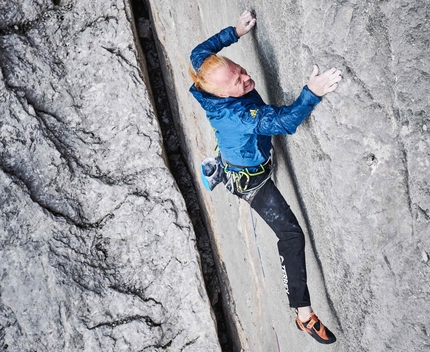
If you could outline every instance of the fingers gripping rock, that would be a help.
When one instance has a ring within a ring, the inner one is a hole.
[[[249,11],[247,10],[239,17],[238,22],[236,28],[236,32],[239,37],[240,37],[248,33],[254,26],[256,22],[256,19],[254,15]]]

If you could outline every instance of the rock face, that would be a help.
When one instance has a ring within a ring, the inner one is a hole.
[[[278,162],[275,180],[308,232],[310,290],[316,312],[338,335],[339,341],[330,351],[424,351],[430,349],[430,284],[430,194],[429,190],[430,142],[429,97],[430,91],[429,27],[430,3],[424,0],[412,1],[399,0],[370,2],[348,1],[269,1],[247,1],[246,6],[255,11],[258,19],[255,31],[221,53],[245,67],[255,80],[257,89],[269,104],[291,104],[297,96],[316,62],[323,71],[333,66],[343,69],[344,78],[336,92],[328,95],[293,136],[274,138]],[[295,330],[292,313],[287,307],[273,236],[270,230],[257,218],[258,239],[255,243],[248,207],[220,188],[211,193],[202,191],[221,267],[226,270],[233,299],[229,308],[233,327],[238,331],[236,345],[248,351],[268,351],[277,349],[276,336],[282,351],[298,350],[319,351],[318,345]],[[150,1],[154,23],[166,64],[165,76],[171,92],[171,97],[189,154],[189,162],[197,175],[199,163],[207,156],[213,155],[214,137],[203,111],[188,92],[191,81],[187,75],[189,53],[194,46],[226,26],[236,25],[236,19],[245,10],[243,1],[187,1],[178,6],[175,0]],[[265,277],[261,271],[256,242],[261,250]]]
[[[182,198],[164,161],[161,138],[139,53],[134,42],[132,13],[127,1],[31,1],[3,1],[0,8],[0,210],[0,350],[9,351],[218,351],[219,345],[202,278],[193,229]]]
[[[128,1],[7,0],[0,5],[0,349],[10,351],[216,351],[220,349],[201,274],[194,233],[185,206],[165,162],[159,128],[133,33],[134,26]],[[306,230],[308,243],[308,275],[314,310],[339,338],[330,351],[427,351],[430,347],[430,261],[430,215],[429,168],[430,164],[429,75],[430,6],[427,0],[355,1],[282,1],[247,1],[259,18],[255,30],[222,53],[246,67],[256,82],[258,90],[268,103],[290,104],[300,92],[315,62],[324,70],[336,65],[344,71],[344,78],[336,92],[328,95],[293,136],[274,138],[278,164],[274,179]],[[274,236],[260,218],[250,216],[249,208],[219,187],[210,193],[201,188],[201,198],[217,255],[235,351],[319,351],[322,347],[296,329],[284,290]],[[244,2],[148,0],[164,63],[166,83],[191,170],[197,175],[201,160],[213,154],[214,136],[201,108],[187,91],[191,83],[187,75],[189,53],[195,45],[226,26],[233,25],[244,9]]]

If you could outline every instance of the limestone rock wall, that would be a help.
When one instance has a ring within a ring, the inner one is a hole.
[[[0,312],[0,350],[9,351],[218,351],[219,345],[202,278],[193,229],[182,198],[164,161],[161,137],[139,52],[134,42],[132,13],[128,1],[21,1],[7,0],[0,3]]]
[[[424,351],[430,348],[430,283],[430,215],[429,168],[430,164],[429,73],[430,4],[427,0],[357,1],[194,1],[149,0],[154,22],[166,68],[165,76],[171,92],[171,100],[184,134],[184,144],[189,152],[189,162],[198,177],[199,164],[204,157],[213,155],[214,137],[203,111],[188,92],[191,81],[187,75],[189,53],[195,45],[226,26],[235,25],[237,17],[246,9],[254,10],[258,18],[256,30],[222,53],[246,67],[256,82],[256,88],[268,103],[291,104],[298,95],[316,62],[323,71],[335,65],[343,70],[344,78],[337,92],[328,95],[293,136],[274,138],[278,162],[275,179],[307,231],[310,286],[314,309],[338,335],[339,341],[330,351]],[[255,240],[248,207],[218,187],[212,194],[202,189],[202,200],[206,207],[221,268],[225,270],[233,299],[229,307],[233,326],[238,332],[237,345],[248,351],[269,351],[277,349],[276,336],[282,351],[320,351],[320,347],[297,331],[282,288],[274,236],[257,217],[257,240]],[[261,270],[257,247],[261,250],[265,277]]]

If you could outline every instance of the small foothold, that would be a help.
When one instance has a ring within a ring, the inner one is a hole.
[[[422,253],[422,259],[424,263],[428,263],[429,259],[429,258],[428,254],[424,251]]]
[[[371,166],[377,163],[378,161],[376,157],[373,153],[371,153],[366,156],[366,164],[369,166]]]

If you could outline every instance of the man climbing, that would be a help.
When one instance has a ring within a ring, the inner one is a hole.
[[[226,188],[232,193],[248,202],[255,211],[262,217],[275,233],[278,238],[278,248],[282,268],[286,274],[285,282],[290,306],[297,309],[296,323],[298,328],[308,333],[320,343],[329,344],[335,342],[336,338],[330,330],[324,326],[312,310],[307,283],[304,234],[293,212],[271,179],[273,168],[271,157],[271,136],[281,134],[293,134],[320,101],[322,96],[336,89],[341,79],[341,71],[333,68],[319,75],[316,64],[308,82],[295,102],[289,106],[275,106],[265,104],[255,89],[255,84],[244,68],[230,60],[217,54],[221,49],[235,43],[255,26],[256,19],[249,11],[245,11],[239,18],[236,28],[232,27],[225,28],[193,49],[191,56],[190,74],[194,83],[189,90],[205,110],[211,126],[215,129],[220,155],[217,159]]]

